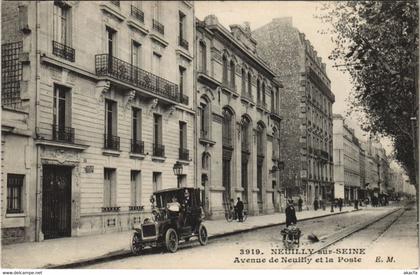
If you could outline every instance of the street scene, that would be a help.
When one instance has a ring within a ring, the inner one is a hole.
[[[1,156],[1,267],[7,269],[178,269],[182,268],[263,269],[415,269],[419,267],[418,99],[418,5],[415,1],[77,1],[56,0],[52,1],[2,1]]]

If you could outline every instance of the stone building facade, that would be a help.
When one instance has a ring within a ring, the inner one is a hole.
[[[330,80],[326,72],[326,66],[311,44],[299,30],[293,26],[291,18],[279,18],[253,31],[254,38],[258,41],[257,48],[257,53],[267,62],[283,83],[284,87],[281,91],[280,112],[283,119],[280,132],[281,140],[280,156],[285,164],[281,177],[282,184],[285,188],[288,197],[302,196],[307,205],[312,206],[315,199],[331,200],[333,193],[333,165],[332,110],[332,105],[335,101],[335,97],[330,88]]]
[[[104,233],[128,229],[141,220],[150,210],[149,198],[154,190],[182,185],[194,186],[196,182],[194,155],[195,150],[194,71],[193,57],[194,43],[194,7],[191,1],[165,2],[155,1],[17,1],[2,3],[2,62],[9,61],[8,66],[2,68],[2,234],[4,242],[44,240],[52,238]],[[183,175],[175,176],[172,169],[176,161],[183,164]]]
[[[355,200],[359,200],[360,186],[361,188],[360,181],[360,144],[358,139],[355,135],[354,130],[349,127],[345,122],[344,118],[340,115],[334,113],[333,118],[333,140],[334,164],[334,175],[335,185],[334,189],[335,193],[335,198],[342,198],[345,203],[350,203]]]
[[[196,21],[196,56],[197,130],[198,136],[197,159],[197,175],[204,193],[206,216],[213,218],[222,216],[230,200],[240,197],[251,214],[270,213],[281,208],[279,181],[279,156],[280,133],[279,96],[281,85],[275,78],[275,74],[256,54],[257,43],[251,35],[249,25],[231,25],[229,30],[222,26],[214,15],[209,15],[202,21]]]

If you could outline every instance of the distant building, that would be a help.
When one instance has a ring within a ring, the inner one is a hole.
[[[335,97],[330,88],[331,83],[326,72],[326,66],[312,45],[298,29],[293,26],[291,17],[274,19],[269,23],[253,31],[254,38],[258,41],[257,52],[273,69],[280,78],[285,88],[281,90],[280,113],[283,118],[280,134],[281,138],[280,147],[280,156],[284,162],[285,168],[281,176],[282,184],[286,189],[287,196],[294,197],[302,196],[306,203],[312,207],[314,199],[331,200],[333,196],[333,136],[332,105],[335,101]]]
[[[355,200],[358,200],[361,186],[360,177],[360,145],[358,140],[354,133],[354,130],[349,127],[345,122],[344,118],[340,115],[334,113],[333,120],[333,133],[334,137],[333,139],[334,161],[334,177],[335,185],[334,189],[335,193],[335,198],[343,198],[345,203],[349,203]]]
[[[279,186],[279,168],[280,156],[279,152],[280,132],[280,108],[279,104],[281,84],[275,79],[275,74],[256,54],[257,43],[251,34],[249,25],[232,25],[229,30],[222,26],[214,15],[209,15],[203,21],[197,20],[196,27],[196,57],[197,99],[198,111],[197,115],[198,140],[197,155],[198,173],[201,180],[206,215],[211,218],[222,217],[231,199],[241,198],[251,214],[269,213],[280,210],[281,200],[281,190]]]

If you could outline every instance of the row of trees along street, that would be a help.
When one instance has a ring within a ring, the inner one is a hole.
[[[418,72],[418,1],[336,1],[324,3],[318,17],[327,27],[323,32],[331,35],[336,48],[332,52],[329,58],[335,62],[335,66],[342,66],[348,71],[354,88],[349,97],[350,113],[362,113],[361,129],[374,135],[390,137],[394,148],[393,157],[403,168],[416,189],[417,203],[419,199],[418,172]]]

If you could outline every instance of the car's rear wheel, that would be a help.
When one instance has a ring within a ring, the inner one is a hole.
[[[207,244],[208,240],[208,236],[206,227],[202,224],[200,224],[198,231],[198,239],[200,244],[204,246],[205,245]]]
[[[176,252],[178,247],[178,237],[176,232],[173,228],[169,228],[166,232],[165,237],[165,244],[168,251],[172,253]]]
[[[143,248],[142,244],[141,246],[141,241],[140,237],[138,233],[134,233],[131,240],[131,244],[130,247],[133,254],[138,255],[142,252]]]

